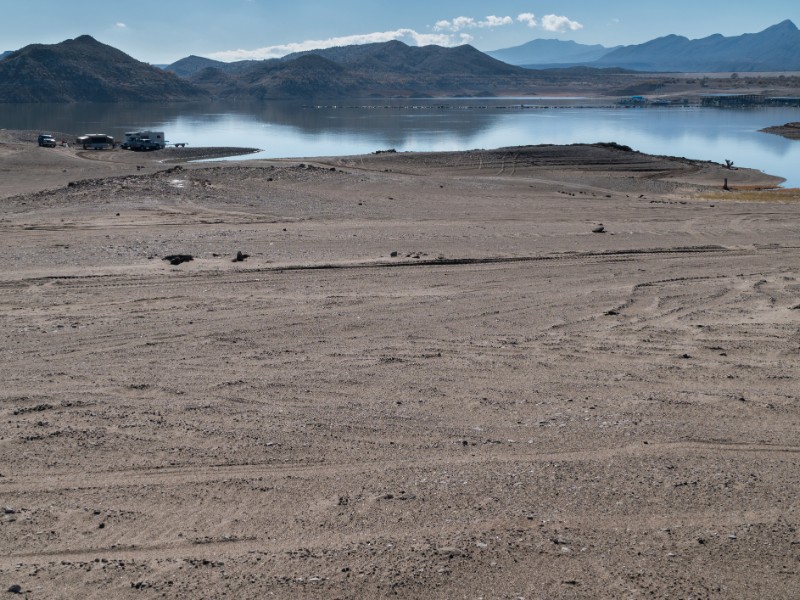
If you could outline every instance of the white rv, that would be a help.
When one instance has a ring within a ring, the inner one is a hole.
[[[143,151],[163,149],[166,145],[165,137],[163,131],[155,131],[146,130],[142,131],[126,132],[124,141],[120,144],[120,148],[138,151]]]

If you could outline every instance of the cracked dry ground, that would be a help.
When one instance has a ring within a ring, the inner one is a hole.
[[[712,168],[663,159],[619,157],[617,149],[596,149],[559,165],[522,152],[333,159],[302,166],[285,162],[200,166],[79,181],[68,187],[2,199],[0,454],[0,592],[14,587],[27,598],[797,598],[800,594],[798,512],[800,485],[800,259],[796,195],[761,204],[714,197],[698,176]],[[163,255],[192,253],[194,261],[171,267]],[[231,262],[238,250],[251,255],[245,262]],[[601,222],[609,233],[590,233]]]

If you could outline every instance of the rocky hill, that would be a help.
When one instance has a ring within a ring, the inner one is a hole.
[[[0,62],[0,102],[111,102],[184,101],[204,98],[209,95],[206,91],[175,75],[134,59],[119,50],[101,43],[89,36],[82,36],[53,45],[33,44],[12,53]]]
[[[225,72],[234,73],[241,72],[251,67],[268,61],[258,61],[250,60],[227,63],[206,58],[194,55],[191,55],[163,68],[164,70],[172,72],[183,78],[187,78],[196,74],[205,69],[212,68]]]
[[[5,52],[0,52],[0,60],[2,60],[13,53],[13,51],[3,51]]]
[[[452,48],[430,45],[421,47],[409,46],[399,41],[346,46],[286,55],[283,60],[290,60],[311,54],[325,58],[343,66],[379,77],[402,77],[412,75],[448,75],[458,73],[471,76],[494,76],[523,75],[522,71],[489,56],[468,45]]]

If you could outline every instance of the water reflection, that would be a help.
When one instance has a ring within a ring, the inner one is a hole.
[[[749,166],[788,178],[790,185],[800,186],[800,142],[758,132],[762,127],[800,120],[800,110],[775,108],[742,110],[705,109],[684,107],[643,109],[626,109],[610,105],[608,100],[532,98],[506,98],[502,99],[348,100],[336,105],[318,106],[292,102],[235,103],[11,105],[0,105],[0,127],[81,134],[95,131],[120,136],[126,131],[142,128],[166,130],[168,139],[196,146],[213,145],[258,147],[264,149],[260,157],[339,155],[362,153],[391,148],[401,151],[454,150],[533,144],[615,141],[645,152],[674,155],[720,162],[727,158],[742,166]]]

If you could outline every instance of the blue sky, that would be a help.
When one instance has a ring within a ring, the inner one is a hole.
[[[192,54],[227,60],[246,58],[266,58],[313,47],[398,39],[410,44],[438,43],[442,45],[469,43],[484,51],[515,46],[537,38],[554,38],[608,46],[639,43],[672,33],[698,38],[717,33],[729,36],[757,32],[788,18],[800,26],[800,3],[796,0],[665,0],[661,1],[641,0],[507,0],[388,0],[129,0],[0,0],[0,50],[14,50],[31,43],[56,43],[86,33],[141,60],[153,63],[169,63]]]

